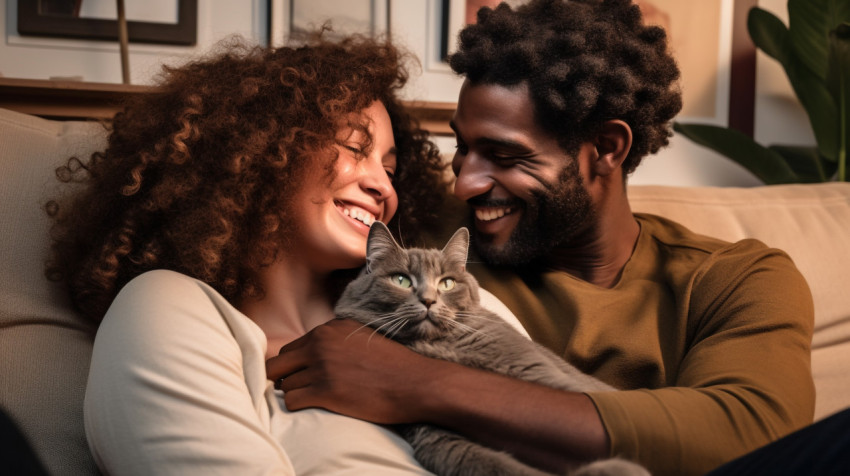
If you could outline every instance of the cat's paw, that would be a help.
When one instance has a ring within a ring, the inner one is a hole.
[[[619,458],[610,458],[612,459],[599,460],[580,467],[570,472],[567,476],[651,476],[651,473],[644,467],[636,463]]]

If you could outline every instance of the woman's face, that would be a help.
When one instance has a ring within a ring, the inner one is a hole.
[[[346,127],[339,131],[338,138],[342,145],[337,145],[339,156],[334,167],[335,174],[331,182],[323,170],[318,170],[307,178],[295,205],[297,228],[294,232],[295,244],[290,254],[302,261],[309,260],[310,265],[325,271],[354,268],[362,265],[365,261],[366,241],[371,223],[377,220],[387,223],[397,210],[398,198],[391,181],[397,165],[396,151],[390,118],[382,102],[375,101],[361,113],[368,127],[372,140],[371,149],[363,150],[366,137],[364,132]]]

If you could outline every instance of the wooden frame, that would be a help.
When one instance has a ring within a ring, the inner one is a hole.
[[[117,20],[46,15],[40,12],[39,0],[18,0],[17,4],[18,10],[17,27],[19,35],[41,36],[97,40],[117,41],[119,33]],[[166,44],[191,46],[197,43],[197,23],[198,9],[197,0],[176,0],[178,8],[178,20],[176,24],[132,21],[127,22],[128,38],[130,42]]]
[[[6,78],[0,77],[0,107],[20,112],[51,119],[76,120],[110,120],[120,109],[124,101],[134,96],[148,94],[154,90],[150,86],[103,83]],[[452,135],[448,124],[455,110],[455,103],[406,101],[405,105],[414,117],[418,119],[422,128],[436,135]]]
[[[440,20],[441,26],[440,59],[445,61],[449,53],[453,52],[456,47],[457,40],[456,36],[463,27],[470,23],[474,23],[477,10],[483,6],[488,6],[494,8],[504,0],[441,0],[441,16]],[[520,3],[515,1],[509,3]]]
[[[749,35],[747,27],[747,18],[750,10],[758,4],[757,0],[735,0],[732,39],[732,47],[730,71],[730,89],[728,123],[728,127],[736,129],[752,138],[754,134],[755,109],[756,71],[756,48]]]

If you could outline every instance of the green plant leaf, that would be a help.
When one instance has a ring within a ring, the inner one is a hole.
[[[748,17],[748,30],[756,46],[781,63],[799,101],[806,111],[821,155],[830,160],[838,160],[838,109],[824,81],[802,63],[791,44],[790,33],[776,16],[762,9],[756,7],[750,10]]]
[[[802,63],[791,44],[791,34],[779,18],[767,11],[756,7],[751,9],[747,19],[747,27],[755,45],[773,58],[780,62],[797,97],[807,114],[821,154],[829,160],[838,160],[838,111],[835,102],[824,81]]]
[[[781,155],[794,172],[799,177],[800,182],[807,183],[824,182],[830,180],[836,169],[836,163],[823,160],[819,155],[816,147],[810,146],[776,145],[772,145],[767,148]]]
[[[727,157],[741,165],[767,184],[794,183],[800,182],[800,178],[785,161],[784,157],[776,152],[762,146],[744,134],[736,130],[712,125],[694,124],[684,124],[676,122],[673,129],[696,143],[709,148]]]
[[[749,34],[756,47],[761,48],[764,52],[784,65],[787,61],[787,57],[791,49],[789,37],[789,32],[784,23],[772,13],[758,7],[754,7],[748,12],[747,24]]]
[[[827,76],[828,87],[837,104],[838,114],[838,147],[837,155],[838,169],[838,180],[846,182],[848,178],[846,168],[847,164],[848,144],[850,140],[850,21],[837,26],[830,34],[829,41],[829,68]]]
[[[788,0],[789,26],[790,41],[797,56],[806,67],[822,80],[827,78],[829,59],[829,33],[843,22],[850,21],[850,1],[844,0]]]

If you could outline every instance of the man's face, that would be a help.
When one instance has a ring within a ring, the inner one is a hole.
[[[509,88],[498,85],[472,85],[467,80],[462,87],[456,112],[451,124],[457,136],[457,149],[451,165],[457,177],[454,193],[473,208],[475,229],[473,241],[481,255],[488,263],[502,265],[521,265],[546,256],[556,247],[566,245],[593,227],[593,203],[583,184],[579,160],[562,149],[556,139],[537,125],[527,87],[523,84]]]

